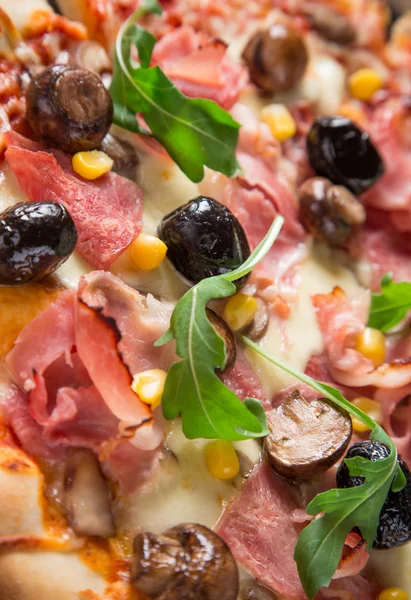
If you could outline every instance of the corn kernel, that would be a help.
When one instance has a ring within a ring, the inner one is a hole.
[[[133,391],[138,395],[140,400],[145,403],[150,405],[153,410],[160,405],[166,379],[167,373],[160,369],[152,369],[136,374],[133,379],[132,386]]]
[[[359,397],[351,401],[355,406],[364,412],[372,419],[377,423],[381,425],[382,419],[381,407],[379,403],[369,398],[365,397]],[[363,422],[359,421],[356,417],[352,417],[353,430],[358,433],[362,433],[368,431],[369,429]]]
[[[375,367],[377,367],[384,362],[386,353],[384,334],[380,331],[372,328],[365,328],[363,332],[358,336],[355,348],[359,352],[364,356],[372,361]]]
[[[227,324],[235,331],[242,329],[251,323],[253,320],[257,311],[258,305],[257,300],[252,296],[238,292],[229,299],[225,307],[223,317]]]
[[[400,588],[391,587],[393,588],[387,588],[382,591],[378,596],[378,600],[409,600],[409,596],[407,592]]]
[[[262,121],[268,125],[274,138],[280,141],[284,141],[296,134],[296,125],[292,116],[285,105],[281,104],[272,104],[267,106],[262,110],[261,117]]]
[[[356,98],[363,101],[369,101],[376,92],[381,89],[383,85],[383,81],[380,75],[372,69],[368,68],[364,68],[355,72],[349,77],[348,84],[349,90],[351,95]]]
[[[91,151],[77,152],[72,158],[72,166],[74,171],[79,175],[88,180],[94,180],[111,171],[113,164],[113,160],[104,152],[96,150]]]
[[[224,440],[215,440],[207,444],[205,448],[205,457],[207,469],[213,477],[222,480],[232,479],[239,473],[239,460],[232,443]]]
[[[129,254],[135,266],[139,269],[147,271],[152,270],[159,266],[166,256],[167,251],[167,247],[162,240],[152,235],[142,233],[129,245]]]

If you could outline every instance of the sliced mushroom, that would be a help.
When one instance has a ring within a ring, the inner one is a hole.
[[[347,46],[353,44],[356,40],[356,32],[353,26],[347,18],[342,14],[323,4],[311,6],[305,10],[310,21],[313,27],[323,38],[327,40],[343,46]]]
[[[134,558],[132,568],[132,582],[138,590],[152,598],[160,600],[236,600],[239,586],[237,565],[226,543],[216,534],[206,527],[198,524],[182,524],[166,531],[163,535],[144,533],[137,535],[134,542]]]
[[[225,367],[222,372],[227,373],[232,369],[236,361],[237,353],[235,335],[224,319],[212,310],[207,308],[207,315],[209,320],[214,327],[219,336],[225,341],[226,353],[227,358]]]
[[[136,179],[136,171],[139,161],[136,149],[132,144],[108,133],[104,138],[101,145],[101,149],[112,158],[114,162],[112,170],[122,176],[134,180]]]
[[[336,408],[325,399],[321,398],[308,403],[299,392],[295,391],[283,401],[279,407],[267,413],[267,423],[270,433],[265,440],[265,454],[268,461],[277,473],[285,477],[304,479],[310,478],[326,470],[336,462],[343,454],[350,441],[352,430],[351,420],[348,414]]]
[[[108,485],[101,471],[97,457],[90,450],[82,449],[76,449],[70,453],[65,466],[64,487],[64,501],[67,518],[71,527],[77,535],[98,536],[107,538],[115,535],[115,527],[110,504],[110,494]]]
[[[260,297],[256,297],[257,305],[257,311],[252,322],[245,328],[241,331],[249,338],[255,342],[259,341],[265,334],[267,331],[269,323],[269,311],[267,303]]]

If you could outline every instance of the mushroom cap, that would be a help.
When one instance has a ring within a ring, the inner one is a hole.
[[[270,433],[265,440],[265,452],[267,460],[277,473],[287,478],[308,479],[326,470],[336,462],[343,454],[350,441],[352,432],[352,424],[349,415],[322,398],[309,402],[305,400],[299,391],[295,391],[283,401],[279,407],[267,413],[267,423]]]
[[[237,355],[236,341],[234,333],[224,319],[214,311],[208,308],[206,310],[208,318],[218,334],[225,342],[226,354],[226,364],[222,372],[227,373],[232,369],[236,361]]]
[[[135,587],[140,591],[157,600],[236,600],[238,592],[238,571],[236,563],[226,543],[216,534],[205,526],[189,523],[178,525],[159,536],[149,533],[143,533],[136,536],[134,543],[134,557],[132,569],[132,580]]]

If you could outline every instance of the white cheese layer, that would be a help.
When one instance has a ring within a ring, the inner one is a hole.
[[[0,7],[6,12],[13,22],[16,28],[20,30],[29,22],[32,14],[38,10],[53,12],[47,0],[0,0]]]

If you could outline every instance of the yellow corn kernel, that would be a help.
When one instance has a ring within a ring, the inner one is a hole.
[[[262,109],[261,118],[269,127],[274,138],[280,141],[284,141],[292,137],[296,134],[296,125],[292,116],[285,105],[281,104],[271,104]]]
[[[371,328],[365,328],[363,332],[358,336],[355,348],[359,352],[364,356],[372,361],[375,367],[377,367],[384,362],[386,353],[384,334],[379,330]]]
[[[252,296],[238,292],[229,299],[225,307],[223,317],[227,324],[235,331],[242,329],[251,323],[253,320],[257,311],[258,305],[257,300]]]
[[[104,152],[96,150],[79,152],[72,157],[72,166],[74,171],[79,175],[88,180],[94,180],[111,171],[113,164],[113,160]]]
[[[139,269],[147,271],[152,270],[159,266],[166,256],[167,251],[167,247],[161,239],[149,234],[142,233],[129,245],[129,254],[135,266]]]
[[[387,588],[382,591],[378,596],[378,600],[409,600],[409,596],[407,592],[400,588],[391,587],[393,588]]]
[[[207,468],[211,475],[216,478],[222,480],[232,479],[238,474],[240,465],[236,452],[231,442],[223,440],[215,440],[207,444],[205,448],[205,459]]]
[[[368,68],[363,68],[353,73],[348,80],[348,85],[350,93],[353,97],[363,101],[369,101],[375,93],[383,87],[383,81],[380,75],[375,70]]]
[[[150,405],[153,410],[160,405],[166,379],[167,373],[160,369],[152,369],[136,374],[133,379],[132,386],[133,391],[138,395],[140,400],[145,403]]]
[[[377,423],[381,425],[382,419],[381,407],[379,403],[369,398],[365,397],[359,397],[351,401],[355,406],[364,412],[372,419]],[[358,433],[362,433],[368,431],[369,429],[365,424],[360,421],[355,417],[352,417],[353,430]]]

